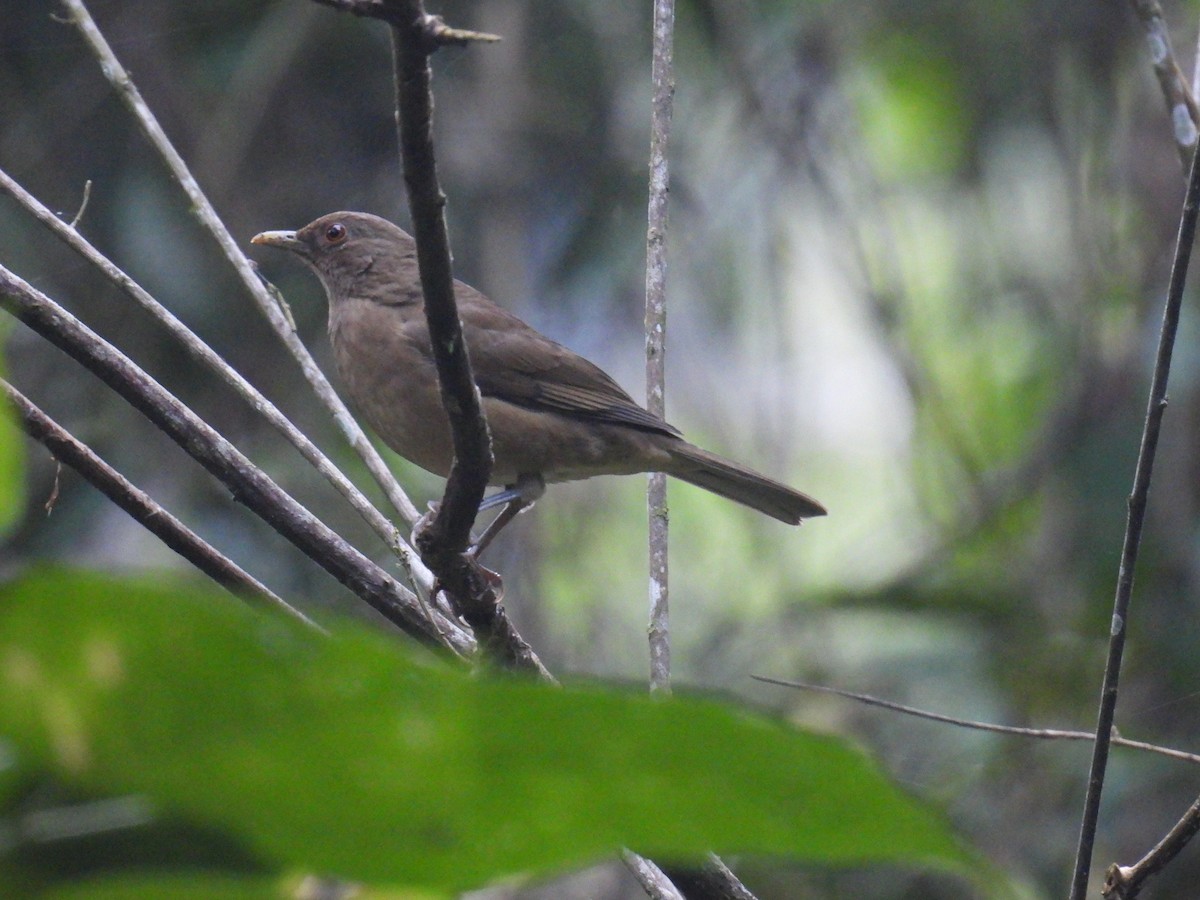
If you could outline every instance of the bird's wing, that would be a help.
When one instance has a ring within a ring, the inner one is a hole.
[[[482,395],[531,409],[542,410],[591,421],[618,424],[670,435],[679,435],[678,431],[663,420],[642,408],[605,372],[581,356],[546,337],[511,314],[472,291],[468,294],[459,286],[459,309],[476,381]]]

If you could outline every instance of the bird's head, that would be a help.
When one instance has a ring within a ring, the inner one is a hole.
[[[390,305],[421,301],[421,290],[417,273],[416,246],[411,236],[387,220],[370,214],[355,212],[336,212],[320,217],[297,231],[269,231],[254,235],[251,244],[277,247],[296,253],[317,273],[332,305],[347,298],[365,299]]]

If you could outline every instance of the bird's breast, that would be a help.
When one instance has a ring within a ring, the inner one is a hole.
[[[442,404],[422,308],[392,307],[366,301],[346,300],[331,310],[329,330],[337,371],[348,398],[367,423],[391,449],[422,468],[443,476],[448,474],[453,457],[452,443],[447,419]]]

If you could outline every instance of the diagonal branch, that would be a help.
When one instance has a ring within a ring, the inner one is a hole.
[[[252,264],[243,254],[146,103],[129,75],[115,55],[81,0],[62,0],[72,22],[78,28],[101,67],[102,71],[189,199],[193,213],[215,241],[271,325],[300,365],[305,376],[395,508],[411,524],[419,518],[416,508],[400,488],[391,472],[296,335],[288,317],[260,279]],[[408,559],[401,548],[401,561]]]
[[[241,599],[279,609],[310,627],[322,631],[323,629],[197,535],[143,491],[139,489],[50,417],[8,382],[0,378],[0,391],[12,406],[24,430],[34,439],[42,443],[56,459],[72,467],[94,486],[169,547],[214,581]]]
[[[1134,865],[1127,867],[1113,863],[1106,872],[1106,880],[1101,892],[1104,897],[1119,900],[1134,900],[1140,893],[1141,889],[1149,878],[1163,869],[1191,840],[1200,830],[1200,799],[1197,799],[1167,835],[1145,856]]]
[[[230,489],[235,497],[397,627],[424,643],[470,653],[473,642],[456,624],[421,604],[415,596],[305,509],[218,433],[115,348],[56,303],[0,265],[0,306],[96,374]]]
[[[321,451],[318,447],[260,392],[172,313],[98,250],[71,225],[66,224],[0,168],[0,190],[8,194],[68,246],[95,266],[118,287],[163,325],[195,359],[206,365],[258,412],[281,434],[333,485],[372,528],[409,565],[417,561],[397,530]],[[424,583],[428,589],[430,578],[413,577],[414,584]]]

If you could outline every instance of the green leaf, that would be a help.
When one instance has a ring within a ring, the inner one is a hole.
[[[867,757],[836,738],[808,733],[707,698],[650,699],[639,691],[580,686],[562,689],[510,677],[483,677],[412,650],[375,631],[343,625],[330,639],[238,606],[226,598],[173,589],[168,585],[49,572],[0,588],[0,734],[24,779],[47,775],[86,796],[137,795],[158,813],[227,835],[271,871],[314,872],[367,882],[437,890],[466,889],[519,873],[546,874],[610,856],[624,845],[665,861],[698,859],[706,851],[761,854],[822,863],[900,862],[962,870],[970,860],[938,817],[893,786]]]
[[[445,895],[411,890],[383,891],[357,886],[343,893],[332,890],[322,893],[319,884],[314,884],[312,879],[289,877],[272,880],[260,878],[215,875],[205,872],[189,872],[177,875],[130,875],[91,880],[52,890],[41,895],[42,900],[157,900],[287,900],[299,897],[344,896],[359,900],[434,900]]]

